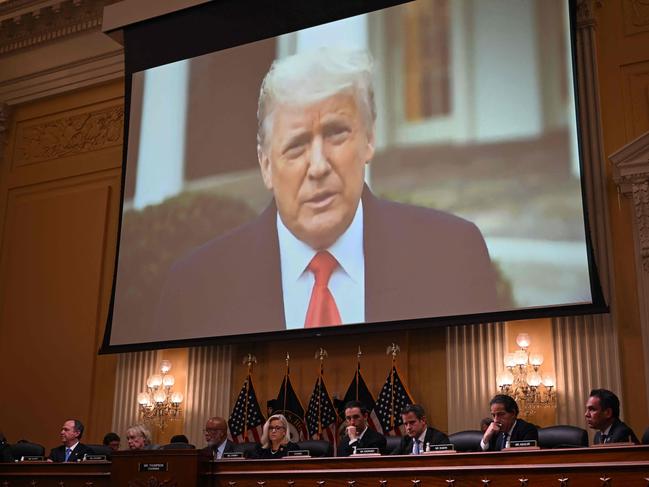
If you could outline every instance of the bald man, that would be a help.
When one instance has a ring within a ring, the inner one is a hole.
[[[227,439],[227,425],[224,418],[214,416],[208,419],[204,430],[204,434],[207,446],[202,450],[210,454],[213,459],[222,459],[223,453],[233,451],[233,443]]]

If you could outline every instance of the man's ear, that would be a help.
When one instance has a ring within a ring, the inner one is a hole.
[[[270,162],[270,159],[261,146],[262,145],[258,145],[257,150],[258,160],[264,184],[268,190],[272,190],[273,187],[272,182],[272,166]]]
[[[613,413],[612,408],[606,408],[603,412],[607,418],[611,418],[613,415]]]
[[[375,140],[374,131],[372,131],[368,136],[366,152],[365,161],[366,164],[369,164],[373,158],[375,153]]]

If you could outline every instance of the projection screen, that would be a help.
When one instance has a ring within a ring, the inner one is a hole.
[[[127,43],[128,116],[121,224],[111,309],[103,350],[223,341],[355,332],[604,311],[606,307],[601,297],[586,229],[571,48],[571,3],[563,0],[421,0],[369,12],[371,2],[351,2],[352,7],[312,6],[313,11],[337,20],[310,26],[320,18],[305,5],[292,17],[280,9],[263,18],[264,2],[260,2],[257,19],[241,27],[254,42],[243,42],[235,27],[194,36],[188,28],[178,40],[179,46],[222,35],[221,47],[176,49],[172,61],[157,65]],[[222,8],[212,5],[222,25],[242,19]],[[253,26],[263,24],[273,36],[255,33]],[[285,31],[291,24],[310,27]],[[203,11],[200,26],[210,25]]]

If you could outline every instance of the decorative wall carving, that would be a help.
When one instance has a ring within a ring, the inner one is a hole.
[[[69,156],[113,146],[121,145],[122,139],[124,115],[123,106],[119,105],[91,112],[71,115],[51,121],[44,122],[31,125],[19,125],[17,130],[14,160],[14,165],[26,165]]]
[[[9,113],[10,107],[5,103],[0,103],[0,162],[2,162],[4,158],[4,153],[5,145],[7,141],[8,128],[9,122]]]
[[[602,0],[577,0],[576,7],[576,19],[579,27],[581,27],[585,24],[594,24],[595,20],[594,13],[594,8],[602,5]]]
[[[2,55],[87,31],[99,30],[101,26],[104,6],[114,2],[110,0],[64,0],[42,8],[42,2],[38,2],[33,1],[8,1],[0,5],[0,55]]]
[[[632,35],[640,32],[649,31],[649,1],[645,0],[624,0],[623,10],[625,29],[625,33],[628,35]]]

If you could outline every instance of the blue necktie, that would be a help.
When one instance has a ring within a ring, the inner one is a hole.
[[[421,453],[420,446],[420,442],[418,439],[414,439],[414,453],[415,455],[419,455]]]
[[[68,462],[70,456],[72,451],[72,449],[68,447],[65,451],[65,457],[64,462]]]

